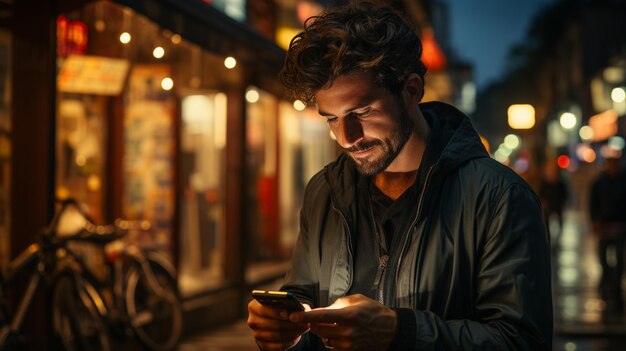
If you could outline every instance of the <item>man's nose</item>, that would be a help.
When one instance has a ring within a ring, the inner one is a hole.
[[[363,138],[363,128],[361,122],[356,118],[352,116],[346,116],[339,119],[338,123],[336,127],[333,131],[339,143],[342,147],[347,148],[352,146],[356,143]]]

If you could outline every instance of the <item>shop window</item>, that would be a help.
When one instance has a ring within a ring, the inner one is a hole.
[[[246,92],[247,108],[247,179],[246,200],[249,239],[247,259],[251,264],[247,267],[246,280],[253,284],[257,281],[284,273],[285,265],[291,255],[299,230],[299,211],[302,201],[304,188],[310,177],[335,157],[334,143],[329,136],[328,128],[319,115],[312,109],[296,110],[291,103],[279,102],[273,95],[251,86]]]
[[[246,158],[247,166],[245,195],[246,193],[247,219],[248,227],[246,231],[250,236],[248,244],[248,261],[253,262],[275,261],[283,259],[286,255],[280,243],[278,224],[277,153],[277,130],[278,101],[273,95],[255,87],[249,87],[246,92],[247,109],[246,132]]]
[[[184,186],[183,193],[178,195],[181,199],[182,212],[180,236],[181,256],[180,268],[181,274],[181,286],[189,293],[217,286],[223,281],[224,242],[223,213],[224,192],[223,165],[226,140],[226,94],[217,92],[196,92],[182,98],[181,111],[182,122],[181,131],[181,152],[180,173]]]
[[[10,255],[10,244],[9,240],[10,236],[10,188],[11,182],[10,178],[11,170],[11,147],[12,143],[11,136],[11,91],[10,87],[11,81],[11,33],[3,29],[0,29],[0,269],[7,266]]]
[[[61,13],[57,21],[57,175],[56,193],[60,197],[73,196],[86,206],[91,216],[99,222],[111,221],[114,215],[132,219],[147,219],[153,224],[149,235],[133,235],[130,239],[142,246],[158,250],[172,258],[179,257],[179,285],[184,296],[214,287],[224,281],[224,186],[225,96],[221,91],[242,81],[240,70],[230,70],[223,66],[224,58],[205,50],[129,8],[109,1],[95,1],[68,13]],[[95,257],[94,252],[86,249],[85,256]],[[233,11],[230,2],[223,10]]]
[[[136,63],[130,73],[124,113],[123,185],[123,212],[125,217],[135,219],[149,219],[152,223],[152,237],[149,242],[139,243],[145,246],[152,245],[162,252],[170,252],[175,200],[174,194],[175,140],[174,125],[175,101],[165,82],[173,79],[170,66],[166,64],[140,64]]]
[[[107,112],[104,106],[104,98],[92,95],[60,93],[57,112],[57,136],[56,140],[57,148],[56,177],[57,181],[56,194],[57,198],[61,199],[72,197],[87,206],[89,212],[95,221],[101,222],[103,214],[104,174],[107,156],[105,143],[106,137],[106,129],[105,117]]]

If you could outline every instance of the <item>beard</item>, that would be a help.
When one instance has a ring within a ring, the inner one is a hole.
[[[400,152],[410,137],[413,132],[414,124],[406,112],[406,108],[400,103],[401,109],[399,116],[399,122],[396,127],[391,132],[388,137],[382,139],[368,140],[364,140],[349,148],[344,149],[354,162],[356,167],[360,174],[367,176],[375,175],[382,172],[390,165]],[[371,148],[378,148],[383,152],[375,152],[370,155],[361,158],[353,156],[353,152],[370,149]]]

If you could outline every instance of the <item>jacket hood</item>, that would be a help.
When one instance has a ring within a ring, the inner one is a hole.
[[[420,110],[430,125],[437,124],[440,126],[441,136],[443,147],[441,154],[437,162],[438,168],[438,173],[441,175],[451,172],[470,160],[489,156],[470,120],[467,116],[453,106],[440,102],[428,102],[420,104]],[[431,128],[433,131],[437,128]]]
[[[441,133],[440,138],[442,146],[440,157],[436,162],[437,167],[436,174],[439,179],[458,168],[463,164],[473,159],[487,157],[489,156],[470,120],[467,116],[453,106],[440,102],[428,102],[420,104],[420,110],[431,127],[431,133]],[[342,153],[335,161],[326,166],[326,179],[331,188],[332,195],[335,201],[349,221],[354,220],[356,213],[350,213],[354,206],[350,206],[356,201],[356,187],[358,175],[354,162],[350,157]]]

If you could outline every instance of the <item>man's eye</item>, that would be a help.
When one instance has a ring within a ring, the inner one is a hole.
[[[355,113],[355,116],[359,118],[366,117],[370,115],[371,111],[371,110],[368,109],[368,110],[359,113]]]
[[[334,118],[327,118],[327,121],[325,121],[329,124],[333,124],[338,121],[338,118],[336,117],[332,117]]]

